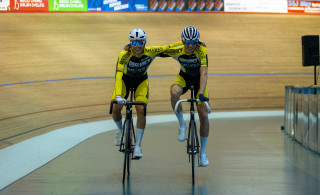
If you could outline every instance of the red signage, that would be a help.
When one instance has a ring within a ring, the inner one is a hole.
[[[10,11],[48,11],[48,0],[10,0]]]
[[[300,0],[289,0],[288,3],[288,12],[293,12],[310,13],[320,13],[320,1],[316,1]]]

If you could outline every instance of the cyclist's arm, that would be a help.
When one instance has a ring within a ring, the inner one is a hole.
[[[153,46],[149,47],[152,49],[153,47],[153,49],[161,47],[162,49],[161,53],[162,52],[168,50],[170,48],[179,46],[183,45],[183,42],[181,41],[179,42],[177,42],[169,45],[159,46]],[[126,51],[130,51],[131,45],[132,44],[128,44],[124,46],[124,50]],[[161,56],[164,57],[171,57],[169,56]]]
[[[176,42],[169,45],[170,47],[171,48],[181,46],[183,45],[183,42],[181,41],[177,42]]]
[[[115,91],[116,95],[120,95],[121,97],[122,87],[122,79],[124,72],[124,67],[125,59],[126,59],[125,57],[127,53],[128,52],[121,52],[119,55],[119,56],[116,69],[115,82]]]
[[[116,96],[121,96],[122,86],[122,80],[123,72],[118,71],[116,72],[115,87],[115,92]]]
[[[206,66],[201,66],[200,69],[200,90],[199,88],[200,93],[198,94],[204,94],[206,87],[207,83],[208,71],[208,67]]]
[[[183,42],[181,41],[168,45],[158,46],[154,46],[150,47],[150,50],[153,54],[154,55],[162,57],[172,57],[171,55],[166,52],[168,51],[172,48],[177,47],[183,45]]]
[[[208,64],[207,53],[207,49],[205,47],[201,47],[200,58],[201,63],[200,72],[200,94],[202,94],[206,91],[205,90],[207,84],[208,70]]]
[[[169,48],[165,51],[157,55],[157,56],[162,57],[171,57],[176,58],[174,57],[180,54],[178,53],[181,53],[183,49],[184,48],[180,46],[172,47],[171,46],[174,44],[171,44],[170,47],[170,48]]]
[[[166,52],[169,48],[170,50],[170,45],[164,45],[162,46],[152,46],[147,48],[147,51],[150,52],[151,55],[155,56],[159,56],[159,54]],[[163,57],[165,57],[164,55]]]

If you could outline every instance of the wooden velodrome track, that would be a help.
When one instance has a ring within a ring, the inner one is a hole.
[[[0,94],[0,149],[32,137],[63,127],[86,122],[111,119],[107,112],[114,83],[115,66],[118,54],[128,42],[127,36],[130,30],[137,27],[144,29],[148,36],[147,46],[168,44],[180,40],[181,30],[188,25],[195,25],[201,33],[201,40],[207,44],[209,63],[209,74],[208,83],[211,107],[214,111],[249,110],[271,110],[284,108],[284,86],[289,85],[313,85],[313,67],[302,67],[301,36],[320,33],[319,16],[313,15],[251,14],[150,13],[7,13],[0,16],[0,56],[1,61]],[[179,70],[179,66],[175,60],[158,58],[151,65],[148,72],[150,76],[150,101],[148,107],[148,115],[171,113],[169,98],[169,88]]]

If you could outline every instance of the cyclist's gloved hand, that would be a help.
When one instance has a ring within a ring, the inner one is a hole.
[[[132,44],[126,44],[128,45],[124,46],[124,50],[126,51],[130,51],[131,45]]]
[[[208,101],[210,100],[202,94],[199,94],[199,99],[201,102]]]
[[[117,100],[118,104],[124,104],[126,101],[127,100],[121,97],[122,96],[117,95],[116,98],[116,102]]]
[[[199,40],[197,44],[200,46],[206,47],[206,44],[200,40]]]

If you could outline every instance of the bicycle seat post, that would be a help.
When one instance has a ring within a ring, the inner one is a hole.
[[[191,94],[191,99],[195,98],[194,97],[194,86],[190,86]]]
[[[131,101],[127,101],[126,104],[126,113],[129,114],[128,118],[131,118],[132,112],[131,108],[132,108],[133,103],[134,89],[135,88],[130,88],[129,92],[130,100]]]
[[[130,101],[133,102],[134,90],[134,88],[130,88]]]

